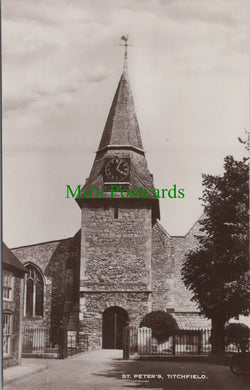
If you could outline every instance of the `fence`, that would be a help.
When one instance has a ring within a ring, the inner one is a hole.
[[[59,349],[58,345],[52,345],[51,340],[50,330],[46,328],[24,328],[23,331],[22,353],[22,357],[40,357],[44,356],[49,357],[59,357]]]
[[[46,328],[40,327],[35,328],[23,328],[22,357],[32,357],[65,358],[72,355],[88,350],[88,336],[85,332],[69,331],[65,331],[62,327],[58,327],[57,332],[57,343],[52,343],[52,334],[50,330]],[[55,330],[54,335],[55,337]]]
[[[209,355],[212,349],[211,342],[211,329],[177,329],[172,336],[168,336],[165,329],[155,329],[130,327],[129,332],[127,332],[129,339],[129,350],[130,354],[149,355],[176,355],[180,356],[201,355]],[[239,351],[237,343],[226,345],[225,350],[228,355]],[[248,349],[249,347],[249,340],[248,342]]]

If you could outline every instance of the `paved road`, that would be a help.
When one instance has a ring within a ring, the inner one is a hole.
[[[14,383],[5,386],[3,390],[108,390],[163,389],[176,390],[174,389],[197,390],[250,390],[250,378],[243,378],[234,376],[228,367],[224,366],[209,365],[204,363],[184,362],[172,362],[162,361],[158,362],[146,361],[122,361],[120,351],[97,351],[91,352],[65,360],[49,360],[35,359],[48,364],[49,368],[45,371]],[[174,375],[197,375],[200,379],[193,379],[189,378],[183,379],[174,378]],[[143,374],[149,376],[143,378]]]

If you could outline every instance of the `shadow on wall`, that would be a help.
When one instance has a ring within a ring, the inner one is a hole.
[[[73,238],[60,242],[57,247],[46,268],[45,273],[47,277],[51,278],[52,282],[51,303],[51,339],[54,344],[58,344],[58,340],[59,334],[58,335],[59,325],[62,324],[68,329],[71,312],[79,307],[79,296],[80,274],[80,229]],[[77,328],[73,330],[78,330],[79,326],[78,321],[78,314],[74,319],[73,327]]]

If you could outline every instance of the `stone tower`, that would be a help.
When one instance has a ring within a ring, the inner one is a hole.
[[[81,236],[80,281],[80,327],[82,331],[88,331],[90,348],[121,348],[123,328],[127,324],[138,325],[144,315],[152,310],[152,274],[151,270],[152,252],[152,228],[159,216],[159,201],[148,194],[147,189],[154,190],[152,175],[148,169],[138,124],[127,72],[125,67],[118,85],[89,177],[81,190],[82,197],[76,200],[82,211]],[[126,190],[135,192],[137,196],[126,198],[126,191],[121,195],[120,190]],[[117,190],[112,196],[111,190],[112,186]],[[139,198],[139,188],[142,194]],[[145,189],[147,196],[143,196]]]

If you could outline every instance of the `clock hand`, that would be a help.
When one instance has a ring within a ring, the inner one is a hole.
[[[119,169],[118,169],[121,163],[121,161],[120,160],[117,166],[116,169],[119,173]]]
[[[121,174],[123,174],[123,171],[120,170],[119,167],[121,163],[121,162],[120,160],[116,168],[116,171],[120,173]]]

